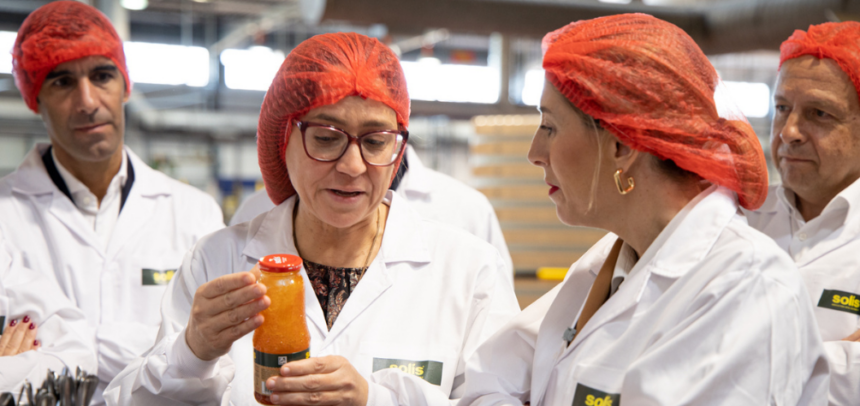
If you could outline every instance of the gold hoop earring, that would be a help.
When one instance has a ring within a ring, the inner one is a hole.
[[[618,168],[614,175],[615,183],[618,191],[621,195],[625,195],[629,193],[634,189],[635,185],[633,177],[628,177],[627,182],[629,186],[625,189],[622,184],[621,175],[624,170]]]

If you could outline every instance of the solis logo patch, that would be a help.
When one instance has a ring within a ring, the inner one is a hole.
[[[852,293],[835,290],[824,290],[817,307],[829,308],[829,309],[846,312],[860,316],[860,295]]]
[[[373,358],[373,372],[383,369],[398,369],[405,373],[413,375],[423,379],[432,384],[437,385],[441,385],[441,380],[443,367],[443,363],[435,361],[417,361],[394,359],[389,359]]]
[[[578,383],[576,388],[572,405],[575,406],[620,406],[620,394],[613,394],[604,392],[587,386],[580,383]]]
[[[163,270],[147,269],[143,268],[142,271],[142,286],[151,286],[164,285],[168,284],[173,277],[176,272],[176,269]]]

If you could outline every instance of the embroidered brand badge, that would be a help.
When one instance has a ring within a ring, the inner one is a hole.
[[[413,375],[423,379],[432,384],[437,385],[441,385],[441,380],[443,367],[443,363],[435,361],[417,361],[394,359],[389,359],[373,358],[373,372],[384,369],[393,368],[398,369],[405,373]]]
[[[824,290],[817,306],[829,309],[846,312],[860,316],[860,295],[852,293],[835,290]]]
[[[147,286],[166,285],[171,281],[176,271],[175,269],[166,270],[162,270],[148,269],[144,268],[142,271],[142,285]]]
[[[572,405],[575,406],[620,406],[620,394],[611,394],[587,386],[580,383],[578,383],[576,388]]]

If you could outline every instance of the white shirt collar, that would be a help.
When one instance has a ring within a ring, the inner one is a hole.
[[[857,219],[860,202],[860,178],[837,194],[825,207],[817,218],[826,219],[830,222],[841,224],[847,223],[853,219]],[[796,231],[806,223],[796,205],[796,194],[790,189],[784,186],[780,186],[777,193],[777,197],[788,209],[791,218],[795,226],[792,231]]]
[[[58,172],[68,188],[73,203],[77,208],[86,223],[90,225],[101,243],[103,249],[107,249],[114,229],[117,223],[122,204],[122,189],[127,180],[128,158],[125,150],[123,149],[121,165],[118,172],[113,176],[104,196],[101,201],[90,191],[88,187],[74,176],[56,159],[55,150],[51,150],[53,160]]]
[[[57,158],[55,153],[55,149],[51,148],[51,155],[60,175],[71,193],[73,202],[79,209],[89,211],[94,213],[98,212],[99,206],[98,200],[88,187],[79,180],[66,169]],[[110,201],[115,198],[120,198],[122,188],[127,179],[128,156],[123,148],[121,166],[112,179],[105,196],[103,197],[102,202]]]

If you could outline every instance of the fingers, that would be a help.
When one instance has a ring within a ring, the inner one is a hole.
[[[211,327],[212,332],[217,334],[232,328],[257,315],[271,304],[271,299],[267,296],[264,297],[223,312],[211,318],[209,323]]]
[[[32,322],[28,315],[21,320],[13,319],[0,338],[0,356],[12,356],[33,349],[37,330],[36,324]]]
[[[270,397],[270,401],[276,405],[339,405],[348,404],[339,393],[333,392],[301,392],[299,393],[273,393]]]
[[[8,344],[16,329],[17,329],[18,321],[17,319],[12,319],[6,327],[2,335],[0,335],[0,356],[4,356],[9,355],[6,351],[9,346]]]
[[[261,276],[261,272],[259,268],[259,264],[255,264],[255,266],[248,272],[251,272],[255,277],[258,281]]]
[[[11,335],[10,339],[5,350],[6,355],[15,355],[19,353],[19,349],[24,338],[31,324],[29,317],[25,316],[20,322],[16,324],[15,328]]]
[[[250,272],[238,272],[240,273],[231,274],[219,277],[200,286],[197,291],[196,294],[208,299],[212,299],[230,292],[255,283],[257,278]]]
[[[228,311],[234,310],[252,301],[258,300],[264,297],[267,289],[265,285],[254,283],[213,298],[205,299],[200,303],[201,307],[201,314],[208,316],[215,316]],[[249,316],[241,318],[242,321]]]
[[[299,361],[295,361],[281,367],[281,377],[274,377],[266,381],[266,386],[271,390],[277,392],[306,392],[331,391],[351,386],[349,382],[343,381],[337,372],[347,363],[342,357],[329,356],[327,357],[311,358]]]
[[[35,323],[31,322],[26,328],[26,330],[22,324],[21,330],[25,330],[21,343],[17,349],[17,353],[22,353],[34,349],[38,329]]]
[[[304,405],[358,405],[363,406],[367,404],[368,388],[367,382],[345,358],[337,356],[326,357],[292,362],[282,367],[282,373],[286,371],[288,376],[270,378],[267,382],[267,387],[274,392],[269,399],[275,404]],[[308,374],[296,375],[301,372]]]
[[[860,341],[860,330],[858,330],[856,331],[847,337],[842,340],[844,341]]]
[[[211,360],[227,353],[235,341],[262,325],[264,318],[257,313],[272,304],[268,296],[261,299],[244,305],[232,311],[222,313],[214,318],[208,318],[199,323],[193,320],[189,320],[189,325],[186,331],[186,341],[193,353],[202,360]]]
[[[326,374],[331,373],[341,368],[348,363],[343,357],[337,356],[325,356],[312,358],[291,362],[282,366],[280,372],[282,376],[300,376],[314,374]]]

